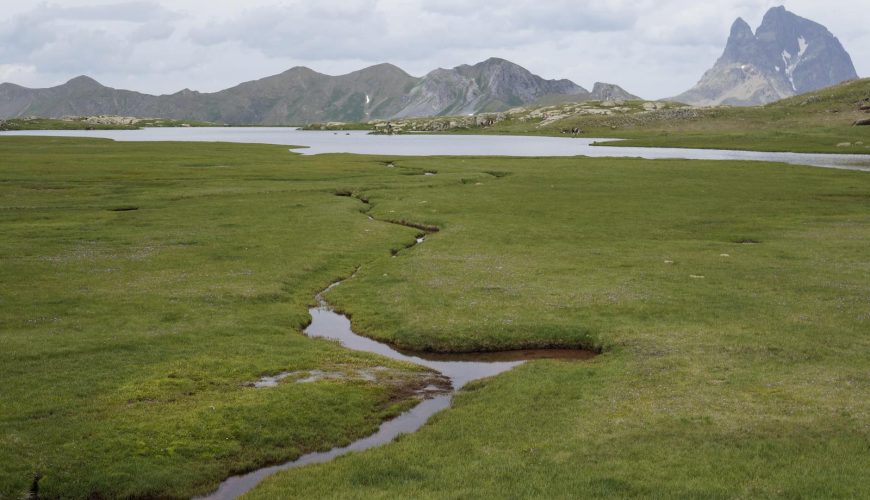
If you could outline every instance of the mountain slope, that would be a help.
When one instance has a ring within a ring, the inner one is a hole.
[[[758,105],[840,83],[858,77],[851,59],[836,37],[822,25],[798,16],[780,6],[769,10],[764,17],[761,25],[755,33],[743,19],[739,18],[734,22],[723,54],[711,69],[707,71],[695,87],[672,99],[681,102],[699,105]]]
[[[62,85],[46,89],[29,89],[11,84],[0,84],[0,116],[7,117],[30,115],[49,117],[57,117],[67,115],[83,115],[115,114],[118,109],[129,110],[131,116],[150,109],[157,103],[157,97],[125,90],[118,90],[103,86],[87,76],[79,76]]]
[[[180,106],[186,118],[237,124],[289,124],[323,120],[361,120],[373,116],[388,116],[401,107],[401,96],[418,80],[395,66],[382,64],[341,76],[325,75],[303,67],[293,68],[281,74],[241,84],[235,87],[211,94],[198,94],[191,106]],[[178,93],[170,98],[178,99]]]
[[[451,69],[438,69],[425,76],[418,85],[413,88],[409,95],[409,103],[395,115],[396,118],[439,115],[457,115],[480,112],[499,111],[531,103],[552,95],[569,96],[578,100],[588,99],[590,92],[568,80],[546,80],[511,62],[495,57],[472,66],[464,65]]]
[[[474,65],[464,65],[451,69],[438,69],[421,78],[413,77],[394,65],[381,64],[341,76],[325,75],[304,67],[296,67],[280,74],[248,82],[214,93],[201,93],[185,89],[175,94],[156,96],[106,87],[87,77],[78,77],[60,86],[44,89],[29,89],[11,84],[0,84],[0,119],[25,116],[58,117],[73,115],[116,115],[205,121],[230,124],[283,125],[328,121],[356,122],[399,117],[462,114],[504,110],[548,99],[581,101],[591,99],[592,93],[568,80],[546,80],[509,61],[493,58]]]

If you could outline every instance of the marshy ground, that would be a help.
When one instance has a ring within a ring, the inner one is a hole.
[[[369,435],[383,419],[407,409],[422,369],[302,336],[314,297],[325,285],[358,272],[329,295],[330,303],[351,316],[356,331],[406,349],[459,352],[548,347],[595,347],[605,354],[581,363],[542,359],[468,386],[423,430],[383,448],[276,475],[251,493],[252,498],[318,497],[869,496],[865,473],[870,467],[870,185],[866,173],[748,162],[569,158],[391,158],[342,155],[299,156],[275,145],[139,143],[21,137],[0,139],[0,464],[0,497],[19,497],[38,470],[44,497],[183,497],[207,492],[229,475]],[[250,382],[281,373],[366,373],[389,368],[389,384],[353,376],[256,388]],[[390,254],[415,242],[421,231],[380,221],[407,221],[441,230],[411,251]]]

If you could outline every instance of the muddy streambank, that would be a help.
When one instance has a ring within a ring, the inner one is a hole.
[[[377,354],[393,359],[426,367],[437,372],[436,378],[428,378],[433,381],[413,392],[420,402],[409,410],[390,420],[383,422],[375,433],[345,446],[326,451],[309,453],[289,462],[259,469],[246,474],[234,476],[224,480],[216,491],[209,495],[197,498],[212,500],[233,499],[251,490],[264,479],[280,471],[328,461],[345,454],[370,449],[393,441],[400,435],[417,431],[435,414],[449,407],[454,394],[469,382],[503,373],[530,360],[543,359],[587,360],[598,353],[580,349],[532,349],[497,352],[452,354],[430,353],[419,353],[397,350],[390,345],[353,333],[349,317],[335,312],[324,297],[329,291],[344,282],[340,281],[332,284],[316,296],[316,306],[309,309],[312,320],[304,332],[309,337],[338,341],[343,347],[353,350]],[[437,232],[437,227],[393,221],[381,221],[414,228],[423,231],[406,250],[422,243],[426,234]],[[255,387],[271,387],[294,374],[281,373],[251,384]],[[368,212],[371,207],[367,199],[347,193],[337,193],[342,196],[353,196],[366,204]],[[296,384],[312,381],[310,373],[307,378],[297,379]],[[323,377],[323,373],[317,372],[314,377]]]

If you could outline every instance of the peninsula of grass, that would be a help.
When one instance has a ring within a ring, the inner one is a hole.
[[[572,158],[395,158],[342,155],[299,156],[273,145],[130,143],[76,139],[0,137],[0,325],[0,497],[21,497],[38,471],[43,497],[184,497],[208,491],[224,476],[366,436],[380,420],[410,405],[405,388],[419,377],[419,369],[302,336],[315,293],[336,279],[356,275],[328,293],[328,300],[352,317],[355,331],[415,350],[471,351],[554,346],[597,347],[605,353],[589,362],[537,361],[464,388],[449,408],[418,432],[385,447],[276,475],[249,494],[251,498],[668,497],[870,497],[866,474],[870,466],[870,183],[866,173],[762,163]],[[256,390],[246,384],[264,375],[318,369],[350,372],[379,366],[393,367],[392,381],[334,380]],[[413,241],[419,230],[378,221],[392,219],[440,229],[418,246],[390,257]]]

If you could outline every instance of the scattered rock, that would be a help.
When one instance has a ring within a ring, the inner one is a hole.
[[[690,275],[690,278],[695,279],[703,279],[706,277],[702,275]]]
[[[720,257],[725,258],[730,258],[731,256],[729,254],[725,253],[721,254],[720,253]]]
[[[851,147],[852,145],[852,143],[848,142],[837,143],[837,147]]]
[[[865,119],[863,120],[859,120],[855,122],[854,121],[854,126],[870,126],[870,119]]]

